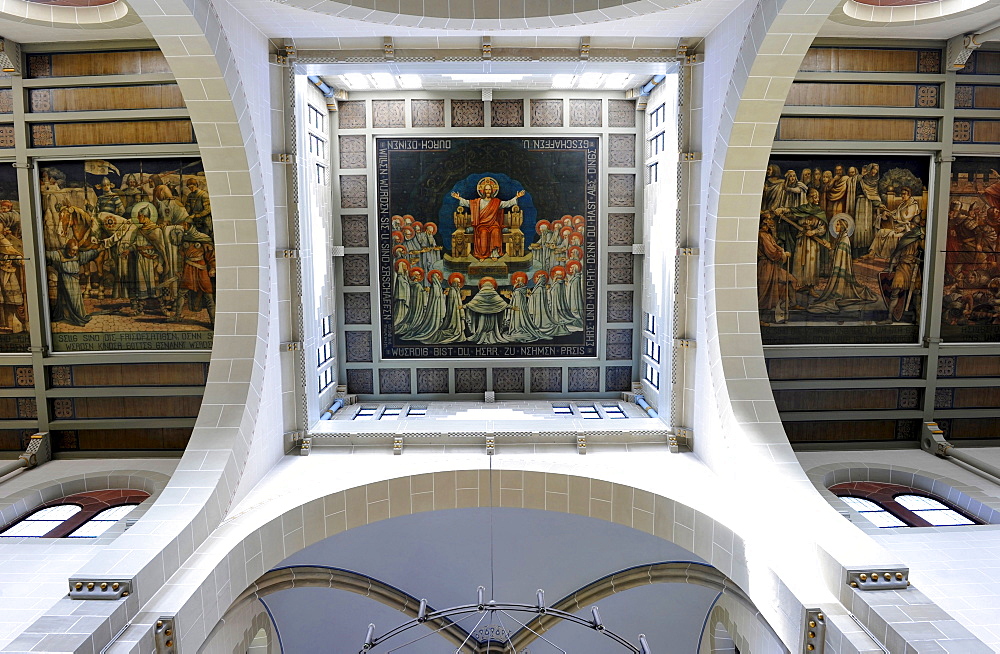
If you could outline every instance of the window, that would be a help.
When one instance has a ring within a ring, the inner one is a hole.
[[[427,406],[410,406],[407,411],[407,417],[419,417],[426,416],[427,410]]]
[[[317,185],[321,185],[325,186],[327,183],[327,168],[324,164],[316,163],[315,166],[315,182]]]
[[[386,407],[383,411],[381,415],[379,416],[379,420],[397,420],[400,415],[402,410],[402,406],[395,406],[391,407]]]
[[[647,173],[646,182],[648,184],[656,183],[658,180],[658,164],[659,163],[655,162],[646,166]]]
[[[876,482],[847,482],[831,486],[829,490],[839,497],[849,506],[880,528],[943,526],[976,525],[982,522],[924,491],[896,484]]]
[[[652,365],[646,363],[644,367],[644,379],[654,388],[659,389],[660,372]]]
[[[326,129],[325,120],[326,116],[326,112],[319,109],[309,104],[308,109],[308,123],[309,127],[313,128],[325,133]]]
[[[308,134],[309,152],[312,155],[322,159],[326,158],[326,140],[312,133]]]
[[[0,532],[0,538],[95,538],[103,534],[149,496],[145,491],[126,489],[110,489],[112,490],[93,491],[67,496],[45,504]]]
[[[601,417],[597,409],[594,405],[587,405],[581,404],[576,406],[577,407],[581,416],[585,419],[600,419]]]
[[[334,378],[333,367],[328,367],[320,373],[318,384],[318,388],[321,393],[323,391],[332,385]]]
[[[358,420],[373,420],[378,407],[376,406],[364,405],[360,407],[353,419]]]
[[[659,126],[666,121],[666,103],[659,105],[659,106],[651,112],[648,112],[649,122],[649,129],[652,130]]]
[[[614,419],[623,419],[627,417],[622,407],[617,404],[604,404],[602,408],[607,418]]]
[[[332,320],[331,316],[325,316],[321,321],[321,335],[324,337],[329,336],[332,332]]]
[[[649,149],[647,156],[652,157],[666,151],[666,132],[661,132],[649,139]]]
[[[572,407],[568,404],[553,404],[552,406],[554,414],[561,415],[572,415],[573,413]]]
[[[656,334],[656,325],[655,316],[649,313],[645,313],[645,323],[644,327],[645,331],[651,334]]]
[[[331,342],[326,342],[317,350],[317,365],[321,366],[333,358],[333,348]]]
[[[652,339],[646,337],[645,342],[644,354],[654,362],[659,363],[660,359],[661,347]]]

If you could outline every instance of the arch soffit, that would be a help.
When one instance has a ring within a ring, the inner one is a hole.
[[[329,588],[351,592],[368,597],[413,618],[417,616],[420,599],[362,573],[329,567],[311,566],[290,566],[268,571],[239,596],[216,625],[206,640],[206,646],[211,646],[211,641],[231,618],[247,606],[273,593],[296,588]],[[661,583],[689,583],[726,593],[745,610],[759,616],[759,612],[745,593],[717,569],[706,564],[683,561],[675,561],[636,566],[607,575],[584,586],[551,605],[551,609],[574,613],[614,594],[642,586]],[[513,637],[516,651],[520,651],[532,643],[539,633],[544,633],[560,620],[550,615],[541,615],[529,621]],[[448,621],[443,620],[433,624],[445,639],[460,648],[469,641],[468,632]],[[760,622],[775,640],[780,640],[763,618],[759,617]],[[466,651],[473,653],[479,650],[473,648]]]
[[[98,6],[64,6],[42,3],[29,0],[4,0],[0,13],[0,17],[17,22],[40,26],[71,29],[103,29],[118,28],[138,24],[140,19],[123,0],[117,0]]]
[[[425,3],[419,13],[378,11],[370,0],[288,0],[287,4],[312,12],[371,23],[412,27],[417,20],[421,28],[439,28],[477,30],[499,29],[502,21],[505,26],[525,29],[538,28],[568,27],[649,15],[687,4],[684,0],[596,0],[596,8],[584,11],[548,13],[533,10],[531,3],[501,3],[499,11],[495,0],[447,0],[437,3]],[[537,26],[527,21],[540,21]]]
[[[898,484],[922,490],[945,499],[990,524],[1000,523],[1000,500],[987,494],[979,488],[938,473],[912,468],[897,466],[874,467],[860,462],[843,462],[832,464],[824,464],[810,468],[805,472],[813,484],[826,500],[835,506],[843,505],[842,500],[829,490],[830,486],[843,482],[866,481]]]
[[[208,614],[196,595],[182,598],[183,606],[158,606],[156,610],[189,613],[192,620],[203,619],[206,625],[214,625],[238,598],[242,588],[249,587],[258,578],[290,556],[327,537],[393,517],[438,510],[488,506],[488,470],[453,470],[391,479],[350,488],[289,507],[265,521],[239,526],[242,517],[260,515],[259,507],[237,514],[222,523],[213,542],[225,544],[225,550],[217,550],[215,567],[199,568],[198,574],[210,580],[213,572],[230,575],[234,569],[245,570],[246,586],[236,580],[227,586],[228,598],[221,591],[215,615]],[[547,503],[536,506],[522,500],[515,503],[509,498],[520,498],[521,493],[500,493],[497,508],[523,508],[556,511],[600,519],[637,529],[684,547],[710,564],[731,581],[730,586],[746,592],[750,584],[743,539],[726,525],[687,505],[646,490],[585,477],[533,471],[504,470],[522,477],[519,489],[504,487],[504,491],[544,487]],[[184,634],[193,641],[184,645],[198,649],[205,641],[197,634]],[[790,624],[776,627],[778,633],[798,628]],[[782,579],[772,572],[775,585],[784,589]],[[798,634],[789,632],[784,640],[791,642]],[[248,561],[246,552],[261,552]],[[225,538],[224,533],[239,534],[238,538]],[[279,542],[268,546],[277,536]]]

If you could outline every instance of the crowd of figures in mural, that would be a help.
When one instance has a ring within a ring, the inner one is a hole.
[[[975,341],[996,340],[1000,335],[1000,234],[1000,162],[996,158],[960,157],[953,162],[950,190],[942,314],[942,336],[945,340],[960,341]]]
[[[427,345],[440,349],[444,346],[508,346],[557,344],[563,346],[583,343],[589,320],[590,342],[594,340],[593,302],[596,264],[593,255],[588,258],[588,216],[566,211],[587,208],[583,156],[567,182],[578,198],[573,202],[552,202],[565,212],[548,216],[543,204],[518,179],[495,171],[466,172],[442,190],[425,212],[393,213],[385,217],[388,238],[383,241],[392,262],[391,274],[383,279],[384,325],[393,346]],[[596,216],[596,201],[591,212]],[[594,230],[591,226],[591,250]]]
[[[803,335],[783,328],[809,325],[812,338],[845,342],[915,339],[915,326],[919,321],[928,200],[926,186],[928,167],[927,159],[870,157],[863,160],[790,158],[773,159],[767,170],[762,197],[758,241],[758,307],[765,342],[803,342]],[[853,328],[874,325],[905,326],[909,328],[866,333]]]
[[[135,160],[43,163],[39,170],[40,207],[54,348],[59,349],[198,349],[210,346],[215,309],[215,263],[211,206],[200,159]],[[79,335],[101,333],[100,339]]]
[[[443,254],[435,222],[422,223],[409,215],[392,217],[394,269],[393,292],[393,324],[397,338],[431,344],[470,342],[483,345],[543,341],[583,330],[584,294],[583,233],[585,218],[579,215],[535,222],[536,236],[528,242],[521,230],[523,219],[517,200],[525,195],[524,189],[515,192],[510,200],[499,200],[500,186],[494,177],[483,177],[476,185],[478,196],[470,199],[453,192],[452,197],[458,200],[451,252]],[[474,294],[466,288],[467,275],[453,270],[459,261],[466,272],[479,273]],[[511,286],[501,290],[497,275]],[[515,265],[525,270],[511,270]]]
[[[25,283],[24,252],[17,188],[16,171],[11,165],[0,165],[0,352],[17,351],[25,351],[29,344],[27,307],[25,301]]]

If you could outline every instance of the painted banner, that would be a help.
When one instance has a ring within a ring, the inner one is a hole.
[[[929,158],[846,154],[821,156],[772,156],[765,178],[761,205],[757,261],[758,306],[763,344],[810,344],[917,343],[923,290],[923,268],[929,201],[928,192]]]
[[[54,351],[157,350],[211,349],[215,310],[215,256],[211,208],[201,160],[196,158],[59,161],[39,164],[40,218],[46,268],[52,342]]]
[[[0,352],[28,352],[30,345],[27,308],[25,301],[25,261],[17,183],[16,170],[10,162],[0,163]]]
[[[597,327],[598,139],[590,137],[563,138],[376,138],[378,198],[381,358],[596,357]]]

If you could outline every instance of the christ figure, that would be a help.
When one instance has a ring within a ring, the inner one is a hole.
[[[504,210],[517,205],[517,199],[525,195],[525,191],[520,189],[512,199],[501,201],[497,196],[500,186],[493,177],[485,177],[477,183],[478,198],[471,201],[462,197],[456,192],[452,192],[451,196],[459,201],[460,206],[469,207],[471,212],[473,232],[473,256],[481,261],[491,257],[496,259],[501,256],[503,248],[502,231],[504,227]]]

